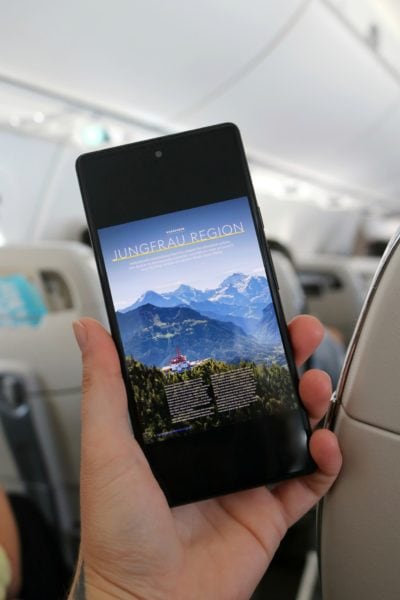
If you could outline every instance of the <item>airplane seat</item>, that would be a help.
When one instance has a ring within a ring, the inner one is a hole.
[[[361,310],[366,291],[365,280],[360,270],[354,267],[350,257],[327,255],[301,257],[298,261],[300,277],[306,294],[309,312],[317,317],[327,326],[340,332],[346,345],[350,339]]]
[[[353,256],[348,258],[348,261],[353,271],[360,282],[363,292],[365,298],[368,292],[373,279],[380,263],[380,258],[373,256]],[[379,255],[382,256],[383,252]]]
[[[400,554],[400,471],[399,466],[400,444],[400,371],[399,367],[400,345],[400,229],[387,248],[371,286],[349,347],[338,388],[336,400],[332,402],[326,424],[337,433],[343,454],[343,466],[340,476],[319,507],[319,543],[321,580],[324,600],[352,600],[357,597],[366,600],[393,600],[399,598],[400,582],[399,558]]]
[[[273,240],[269,242],[271,253],[279,286],[280,296],[286,320],[289,321],[297,315],[309,312],[307,301],[296,266],[290,254],[283,245]],[[345,355],[344,347],[342,343],[334,338],[328,330],[325,330],[325,334],[321,344],[308,362],[308,368],[316,368],[325,370],[331,377],[333,386],[336,386]]]
[[[271,254],[279,287],[279,292],[282,305],[286,320],[289,321],[296,316],[305,312],[306,300],[305,295],[295,265],[291,256],[284,246],[270,239],[269,243]]]
[[[5,246],[0,249],[0,387],[0,483],[8,492],[26,492],[37,504],[46,518],[69,540],[76,537],[79,525],[80,403],[81,389],[81,360],[71,328],[72,322],[84,315],[89,315],[107,325],[107,319],[93,255],[89,248],[74,242],[54,242],[31,245]]]

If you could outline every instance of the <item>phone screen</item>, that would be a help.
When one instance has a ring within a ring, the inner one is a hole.
[[[235,125],[224,124],[81,155],[77,170],[112,333],[118,349],[134,433],[171,505],[192,501],[311,472],[315,467],[308,450],[309,424],[297,392],[297,378],[274,275],[240,137]]]
[[[132,387],[144,443],[151,444],[240,422],[295,410],[298,406],[274,305],[261,254],[248,198],[241,197],[180,211],[100,229],[98,232],[130,382]]]

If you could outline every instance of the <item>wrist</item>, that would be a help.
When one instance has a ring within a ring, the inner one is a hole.
[[[84,569],[85,589],[86,595],[81,599],[84,600],[111,600],[109,598],[121,600],[138,600],[138,596],[136,596],[133,590],[116,584],[93,570],[85,563]],[[140,596],[143,598],[149,596]],[[80,597],[75,600],[81,600]]]
[[[135,600],[139,600],[139,598],[152,598],[144,591],[138,596],[131,590],[115,583],[98,573],[87,564],[79,560],[76,572],[68,600]]]

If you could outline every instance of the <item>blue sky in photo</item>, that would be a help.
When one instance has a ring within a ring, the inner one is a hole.
[[[225,201],[100,229],[98,231],[108,277],[116,311],[133,303],[144,293],[150,290],[160,293],[174,291],[181,283],[203,290],[217,287],[223,279],[236,272],[255,275],[266,275],[257,239],[248,199],[244,197]],[[124,249],[160,240],[166,241],[177,236],[179,240],[191,241],[191,233],[234,224],[243,224],[245,232],[223,238],[222,242],[229,241],[230,246],[217,256],[207,256],[184,262],[171,264],[152,270],[137,269],[138,261],[169,258],[173,262],[182,258],[189,249],[203,249],[215,242],[209,241],[163,251],[150,255],[112,262],[115,256],[124,256]],[[120,254],[115,254],[116,249]]]

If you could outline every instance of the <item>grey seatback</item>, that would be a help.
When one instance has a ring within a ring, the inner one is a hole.
[[[10,491],[16,491],[27,493],[40,509],[50,524],[59,531],[63,539],[66,556],[72,558],[72,541],[78,534],[78,524],[73,514],[68,496],[65,492],[63,482],[65,474],[64,461],[57,433],[54,429],[46,395],[38,378],[21,362],[3,360],[0,363],[0,447],[2,483]]]
[[[362,307],[365,296],[365,279],[364,274],[359,267],[354,265],[350,257],[327,255],[318,255],[298,258],[298,266],[300,275],[307,297],[307,304],[309,312],[319,318],[326,326],[335,328],[341,333],[346,344],[349,342]]]
[[[99,282],[91,250],[81,244],[52,242],[26,246],[7,246],[0,248],[0,485],[11,491],[25,491],[34,499],[48,520],[57,525],[66,539],[73,537],[79,527],[80,405],[81,391],[81,365],[80,354],[72,333],[72,322],[84,315],[92,316],[103,322],[107,321]]]
[[[304,312],[305,308],[305,295],[299,277],[293,264],[285,254],[278,250],[271,248],[271,254],[278,283],[282,305],[286,320],[289,321],[294,317]]]
[[[400,291],[400,235],[396,234],[388,247],[372,284],[350,345],[339,383],[336,401],[332,403],[327,423],[338,435],[343,454],[343,468],[338,480],[319,507],[320,567],[324,600],[397,600],[400,596]]]
[[[305,295],[299,275],[294,264],[282,251],[272,248],[271,253],[279,287],[280,296],[286,320],[288,322],[297,315],[308,312],[308,308]],[[325,330],[324,339],[309,361],[308,367],[322,369],[329,373],[332,380],[332,384],[336,386],[339,374],[343,363],[344,355],[344,348],[342,343],[334,339],[328,330]]]

